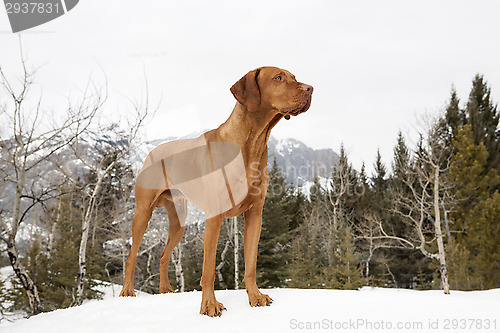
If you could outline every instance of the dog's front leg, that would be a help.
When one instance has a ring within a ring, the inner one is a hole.
[[[256,282],[256,267],[258,247],[262,223],[262,206],[258,207],[254,206],[245,212],[244,246],[245,266],[245,273],[244,280],[249,300],[250,306],[267,306],[272,303],[272,299],[267,295],[261,293],[258,288]]]
[[[215,299],[214,289],[215,271],[216,255],[218,239],[223,218],[220,215],[206,220],[205,224],[204,247],[204,252],[203,271],[200,284],[202,287],[202,298],[200,314],[205,314],[211,317],[220,316],[225,307]]]

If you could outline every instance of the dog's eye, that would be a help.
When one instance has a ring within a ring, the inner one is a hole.
[[[281,75],[279,75],[275,77],[274,80],[277,81],[283,81],[283,79]]]

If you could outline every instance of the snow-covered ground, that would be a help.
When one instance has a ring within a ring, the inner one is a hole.
[[[162,332],[263,332],[374,332],[500,332],[500,289],[485,291],[464,292],[452,291],[451,295],[445,295],[440,291],[418,291],[397,289],[365,288],[359,291],[280,289],[264,290],[275,300],[270,307],[250,308],[244,290],[230,290],[216,291],[216,297],[227,309],[220,318],[209,318],[198,313],[201,299],[201,292],[192,292],[158,295],[139,294],[136,298],[114,298],[112,290],[108,286],[106,297],[99,301],[90,301],[81,306],[42,314],[10,323],[6,322],[0,325],[0,333],[15,332]],[[115,296],[119,291],[119,286],[115,286]]]

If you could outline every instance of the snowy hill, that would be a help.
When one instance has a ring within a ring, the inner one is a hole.
[[[281,332],[312,331],[407,332],[500,332],[500,290],[465,292],[453,291],[451,295],[445,295],[440,291],[420,291],[396,289],[364,288],[359,291],[281,289],[265,290],[275,301],[269,308],[250,308],[245,290],[230,290],[216,291],[216,297],[227,309],[220,318],[211,318],[198,314],[201,298],[201,292],[155,295],[140,294],[137,298],[118,298],[109,293],[105,300],[88,302],[81,306],[42,314],[28,319],[19,320],[13,323],[1,323],[0,328],[1,333],[16,332],[164,332]]]

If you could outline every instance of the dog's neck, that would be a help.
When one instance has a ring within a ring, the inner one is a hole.
[[[239,145],[243,150],[251,156],[262,156],[263,152],[267,153],[267,143],[271,130],[284,115],[277,114],[271,110],[259,110],[254,112],[250,112],[241,104],[237,102],[230,116],[219,128],[219,134],[224,141],[233,142]]]

